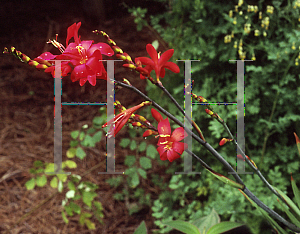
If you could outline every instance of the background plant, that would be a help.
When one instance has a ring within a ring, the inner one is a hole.
[[[161,1],[167,9],[164,14],[150,16],[151,25],[171,47],[175,49],[175,57],[182,59],[201,59],[201,62],[192,62],[192,79],[196,80],[192,91],[213,102],[236,102],[236,65],[227,61],[231,59],[253,59],[253,62],[245,62],[246,71],[245,76],[245,114],[246,153],[255,161],[262,172],[272,184],[289,193],[291,189],[289,182],[289,173],[299,171],[299,162],[296,150],[293,146],[293,131],[299,131],[299,82],[298,67],[299,46],[298,42],[299,34],[299,3],[295,1],[275,1],[269,2],[261,1],[255,6],[250,3],[239,1],[228,3],[212,1]],[[261,223],[261,219],[256,211],[251,211],[250,205],[236,191],[228,192],[228,188],[222,187],[209,176],[203,172],[196,185],[203,194],[199,193],[207,199],[204,203],[199,201],[195,194],[190,194],[195,176],[187,176],[173,175],[170,181],[170,186],[173,180],[179,183],[172,192],[173,203],[169,202],[169,196],[163,195],[166,191],[154,202],[153,215],[159,220],[155,223],[161,227],[159,223],[167,219],[180,219],[195,215],[208,215],[208,207],[214,207],[219,214],[232,221],[242,221],[247,222],[255,233],[264,233],[257,223]],[[217,123],[200,114],[203,109],[200,105],[193,105],[193,120],[198,123],[203,123],[200,127],[209,143],[218,149],[217,143],[225,133],[222,127]],[[265,195],[265,189],[256,176],[244,175],[243,179],[249,188],[269,206],[274,209],[276,203],[274,197]],[[177,100],[183,100],[183,91],[182,80],[179,76],[171,75],[164,81],[168,90],[172,89]],[[219,115],[224,117],[230,128],[234,133],[236,111],[233,105],[214,107]],[[213,159],[206,156],[206,152],[202,151],[200,146],[193,145],[193,152],[206,159],[209,164],[217,171],[222,171],[222,166],[215,163]],[[233,166],[235,162],[235,147],[228,145],[219,151]],[[148,94],[153,98],[162,96],[161,91],[148,86]],[[162,104],[170,111],[174,111],[174,107],[166,99],[161,99]],[[183,207],[172,205],[183,203],[183,199],[190,202]],[[199,167],[195,164],[195,171],[204,171]],[[173,82],[166,82],[168,78]],[[167,232],[168,228],[161,231]]]

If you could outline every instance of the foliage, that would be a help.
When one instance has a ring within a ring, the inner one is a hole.
[[[151,25],[169,45],[175,51],[174,58],[193,60],[202,60],[192,62],[192,77],[195,81],[193,92],[204,97],[211,102],[228,102],[228,106],[214,106],[217,112],[228,124],[230,129],[234,132],[236,114],[235,105],[230,103],[236,101],[236,62],[228,62],[228,60],[243,59],[252,59],[252,62],[245,61],[245,126],[246,152],[256,163],[269,182],[283,190],[290,190],[288,174],[299,170],[299,157],[293,143],[292,132],[300,130],[298,107],[300,103],[300,83],[298,71],[299,47],[299,8],[297,1],[271,1],[259,1],[255,7],[242,1],[230,2],[192,0],[186,1],[168,1],[160,0],[166,4],[166,11],[162,14],[151,16]],[[254,233],[263,233],[256,222],[261,222],[257,212],[251,210],[249,205],[240,195],[221,187],[210,176],[203,173],[197,181],[199,188],[208,188],[207,200],[202,210],[198,210],[202,203],[197,200],[195,194],[190,195],[187,191],[192,191],[195,178],[191,176],[180,177],[180,182],[171,193],[165,190],[154,204],[153,209],[153,216],[157,218],[156,224],[162,228],[161,232],[165,233],[170,231],[160,223],[167,220],[187,218],[193,214],[187,210],[197,209],[202,215],[207,215],[206,206],[214,207],[220,215],[232,221],[246,221]],[[226,134],[223,127],[203,114],[201,105],[193,105],[193,120],[199,124],[208,142],[218,150],[217,142]],[[275,207],[274,197],[268,197],[265,190],[257,178],[250,175],[241,175],[247,186],[270,207]],[[174,97],[182,104],[183,98],[182,72],[180,75],[169,75],[164,81],[168,90],[173,90]],[[177,111],[167,98],[162,98],[163,91],[147,86],[148,95],[155,100],[159,100],[161,105],[171,112],[175,112],[178,119],[182,120]],[[198,145],[193,145],[193,152],[200,156],[218,172],[226,173],[223,168]],[[228,144],[219,152],[234,165],[236,149]],[[181,175],[173,175],[169,185],[173,187],[172,180]],[[195,171],[203,171],[196,164]],[[175,206],[172,204],[181,204],[187,202],[184,206]],[[172,203],[168,195],[172,194]]]

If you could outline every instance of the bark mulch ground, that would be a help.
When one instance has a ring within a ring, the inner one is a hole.
[[[27,191],[24,185],[31,177],[29,169],[33,167],[33,161],[40,160],[46,162],[53,162],[54,115],[54,80],[50,75],[22,63],[12,56],[1,54],[0,59],[0,121],[0,233],[24,234],[29,233],[133,233],[142,220],[146,221],[148,230],[155,228],[151,214],[151,208],[130,216],[125,202],[117,201],[112,198],[117,189],[111,187],[104,181],[113,175],[101,175],[97,173],[106,171],[105,148],[105,138],[93,149],[87,149],[87,157],[83,160],[75,159],[79,167],[71,173],[81,175],[89,169],[100,163],[100,167],[85,176],[84,180],[88,180],[98,185],[99,200],[104,205],[104,225],[96,224],[96,231],[90,231],[78,224],[76,217],[71,218],[68,225],[63,222],[61,215],[62,208],[61,203],[65,193],[57,193],[49,186],[37,187],[33,190]],[[1,3],[1,21],[0,48],[14,46],[19,50],[33,58],[48,50],[57,55],[59,50],[52,49],[50,45],[45,43],[50,38],[55,38],[55,33],[59,35],[58,40],[65,44],[67,27],[76,22],[83,22],[79,32],[83,40],[90,39],[105,42],[102,38],[91,33],[96,29],[106,31],[117,44],[133,57],[142,56],[147,56],[145,48],[147,44],[156,39],[153,33],[145,29],[140,32],[136,32],[136,26],[131,16],[125,13],[118,13],[94,26],[86,17],[86,13],[81,12],[80,1],[23,1],[27,4],[12,0]],[[63,132],[63,160],[67,159],[65,155],[71,139],[70,132],[79,129],[85,124],[91,124],[93,119],[98,113],[99,106],[63,106],[62,110]],[[98,79],[95,88],[88,83],[81,88],[78,83],[72,83],[69,78],[64,78],[62,101],[69,102],[105,102],[106,94],[106,82]],[[125,77],[144,92],[146,83],[141,82],[137,74],[125,70],[120,64],[115,71],[115,77],[120,80]],[[132,106],[144,101],[138,95],[123,89],[117,95],[117,99],[121,101],[124,106]],[[131,152],[127,149],[121,149],[116,147],[116,171],[124,171],[124,156]],[[150,189],[152,194],[155,189],[143,184],[145,190]],[[119,140],[127,132],[123,130],[117,140],[117,144]],[[157,174],[162,170],[152,172]]]

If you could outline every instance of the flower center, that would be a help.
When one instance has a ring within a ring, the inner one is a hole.
[[[87,59],[88,61],[88,56],[86,55],[86,51],[83,46],[78,45],[77,47],[76,45],[76,49],[77,49],[79,54],[81,57],[80,64],[82,64],[86,63]]]
[[[160,145],[164,145],[164,149],[168,151],[169,150],[172,148],[173,142],[168,140],[167,140],[163,142],[160,142]],[[163,134],[159,135],[161,137],[170,137],[170,135],[161,135]]]

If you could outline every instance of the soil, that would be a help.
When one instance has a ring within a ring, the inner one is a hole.
[[[151,208],[147,207],[139,212],[131,215],[128,211],[128,201],[117,201],[112,198],[114,193],[121,192],[123,188],[112,188],[105,181],[115,175],[99,175],[98,172],[106,172],[105,148],[105,136],[94,149],[87,149],[87,157],[83,160],[75,159],[79,167],[69,172],[81,175],[96,165],[100,166],[86,175],[84,179],[100,186],[97,192],[104,209],[103,225],[94,220],[96,227],[96,231],[90,231],[85,227],[80,226],[78,222],[78,216],[71,217],[69,224],[65,224],[61,216],[62,208],[61,202],[67,190],[59,193],[49,186],[39,187],[29,191],[25,188],[25,184],[32,176],[28,170],[33,167],[34,161],[53,162],[54,116],[54,80],[50,75],[31,67],[12,56],[4,54],[0,56],[0,100],[1,104],[0,115],[0,233],[24,234],[32,233],[132,233],[144,219],[150,234],[156,227],[151,214]],[[88,18],[89,13],[83,10],[82,1],[20,1],[1,1],[1,21],[0,48],[13,46],[33,59],[47,50],[58,55],[58,50],[45,43],[49,38],[54,39],[57,32],[59,41],[64,45],[67,32],[67,27],[76,22],[82,21],[82,25],[79,31],[82,40],[94,40],[98,42],[105,42],[104,38],[94,35],[91,31],[96,29],[105,31],[120,47],[134,58],[138,56],[147,56],[145,48],[147,43],[151,43],[157,37],[150,30],[144,29],[138,33],[132,16],[120,4],[119,0],[115,6],[108,6],[108,10],[102,18],[102,22],[96,23]],[[85,124],[91,125],[93,118],[98,114],[99,106],[63,106],[62,113],[63,160],[67,160],[65,156],[71,139],[70,132],[79,129]],[[95,88],[88,83],[80,87],[78,81],[74,83],[67,77],[62,80],[63,93],[62,102],[105,102],[106,94],[106,82],[98,79]],[[145,91],[145,82],[141,81],[136,73],[130,72],[120,65],[115,69],[115,76],[118,81],[125,77],[137,86],[140,90]],[[139,96],[123,88],[115,97],[126,107],[136,105],[145,100]],[[132,152],[128,149],[116,148],[116,171],[120,172],[125,170],[124,157]],[[141,184],[146,193],[151,193],[152,199],[157,198],[159,188],[151,187],[147,184]],[[126,131],[122,130],[116,140],[116,145],[126,135]],[[161,166],[158,170],[153,169],[148,173],[164,174]]]

